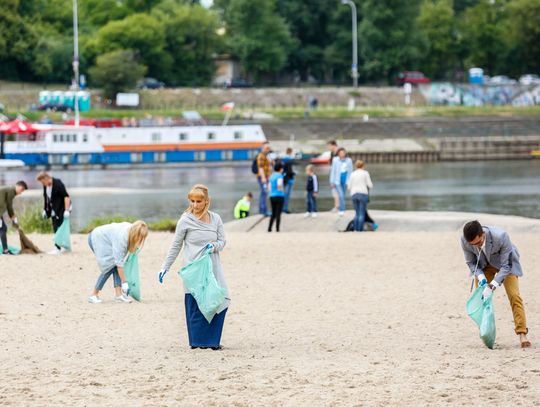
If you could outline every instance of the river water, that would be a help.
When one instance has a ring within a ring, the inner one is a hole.
[[[540,159],[517,161],[451,162],[387,164],[372,164],[367,167],[375,186],[372,192],[369,208],[376,209],[413,211],[417,210],[482,212],[540,218]],[[93,170],[67,170],[51,171],[52,175],[63,180],[67,188],[71,188],[74,208],[72,218],[75,229],[85,226],[92,218],[108,215],[125,215],[153,221],[165,218],[177,218],[187,205],[186,193],[194,183],[204,183],[211,189],[212,209],[218,212],[226,222],[233,218],[232,211],[236,202],[246,191],[252,191],[257,198],[258,192],[257,182],[251,171],[251,162],[227,165]],[[291,211],[296,212],[305,212],[305,185],[304,164],[296,166],[297,177],[291,203]],[[36,171],[9,170],[0,172],[0,185],[12,184],[22,178],[33,188],[40,187],[35,180]],[[333,201],[328,183],[328,167],[317,167],[321,191],[318,203],[320,211],[331,209]],[[41,205],[42,200],[38,192],[23,197],[18,206]],[[252,209],[257,213],[258,203],[256,198]],[[346,207],[351,208],[349,198]]]

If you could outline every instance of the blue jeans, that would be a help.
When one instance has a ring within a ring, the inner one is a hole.
[[[295,182],[294,179],[290,179],[285,186],[285,190],[284,191],[285,195],[284,200],[284,204],[283,211],[285,212],[289,212],[289,202],[293,187]]]
[[[365,221],[366,210],[368,201],[368,195],[361,193],[357,193],[352,196],[352,200],[355,211],[354,226],[354,231],[363,231],[363,228]]]
[[[337,193],[338,191],[339,203],[339,211],[345,211],[346,207],[345,203],[346,189],[346,179],[344,180],[342,176],[341,183],[337,185],[336,184]]]
[[[267,184],[263,184],[260,177],[257,177],[258,182],[260,191],[259,198],[259,213],[266,216],[267,214]]]
[[[317,211],[317,209],[316,198],[313,191],[307,191],[306,204],[307,208],[307,212],[312,213],[318,212]]]
[[[112,274],[114,282],[114,287],[120,287],[121,285],[121,280],[118,271],[117,267],[116,266],[107,272],[101,273],[97,281],[95,286],[96,290],[100,291],[102,290],[104,285],[108,279]]]

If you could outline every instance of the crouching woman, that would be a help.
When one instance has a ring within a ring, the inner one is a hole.
[[[184,299],[189,342],[192,349],[200,348],[218,350],[222,349],[220,343],[226,313],[230,302],[228,290],[221,264],[219,252],[223,250],[226,242],[222,220],[217,213],[209,211],[210,203],[209,192],[206,186],[199,184],[194,186],[188,194],[189,206],[177,223],[175,236],[159,274],[159,280],[163,283],[163,278],[170,268],[183,248],[182,265],[187,265],[204,255],[206,251],[210,249],[213,268],[213,273],[218,283],[225,291],[225,300],[209,324],[201,312],[194,297],[190,293],[184,285]]]
[[[88,243],[97,260],[101,273],[88,300],[91,303],[100,303],[99,293],[110,276],[114,277],[113,278],[115,293],[117,302],[132,302],[128,295],[129,285],[127,282],[123,267],[127,257],[131,253],[135,253],[143,244],[148,235],[148,228],[145,222],[138,220],[132,224],[127,222],[117,223],[113,223],[95,228],[88,236]]]

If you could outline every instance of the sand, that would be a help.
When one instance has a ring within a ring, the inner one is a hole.
[[[173,235],[153,232],[140,256],[143,303],[114,304],[111,282],[104,288],[102,304],[92,305],[85,302],[99,272],[83,235],[74,235],[74,253],[57,257],[48,255],[0,257],[3,290],[0,296],[0,405],[73,406],[117,405],[136,406],[358,406],[480,405],[503,406],[531,406],[540,404],[540,348],[522,350],[513,331],[512,315],[503,289],[496,292],[494,300],[498,332],[495,350],[486,349],[478,337],[478,330],[464,312],[470,284],[455,230],[432,232],[387,232],[367,233],[293,232],[278,234],[230,232],[222,258],[232,295],[232,304],[225,323],[222,351],[190,350],[187,341],[181,285],[178,276],[170,272],[164,286],[157,282],[157,273]],[[540,284],[539,233],[522,231],[510,234],[521,253],[525,277],[520,281],[533,345],[539,344]],[[42,249],[50,249],[51,236],[30,235]]]

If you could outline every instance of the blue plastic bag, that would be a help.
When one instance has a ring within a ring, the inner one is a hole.
[[[71,251],[70,228],[70,222],[68,218],[64,218],[63,222],[54,235],[53,241],[56,245],[69,251]]]
[[[200,310],[209,324],[225,300],[225,289],[219,286],[213,272],[213,266],[209,250],[203,256],[187,265],[182,268],[178,273],[183,280],[186,287],[195,299]]]
[[[496,337],[496,330],[494,310],[493,311],[492,295],[485,299],[482,298],[484,287],[478,287],[467,302],[466,307],[467,313],[480,329],[480,337],[485,345],[489,348],[493,349]]]
[[[20,253],[20,249],[16,247],[12,246],[8,244],[8,249],[11,253],[16,255]],[[1,246],[2,250],[0,250],[0,255],[4,254],[3,253],[3,246],[0,242],[0,248]]]
[[[129,285],[129,290],[128,294],[137,301],[141,300],[140,284],[140,280],[138,258],[138,254],[140,250],[139,248],[136,252],[129,254],[124,264],[124,271],[126,279]]]

